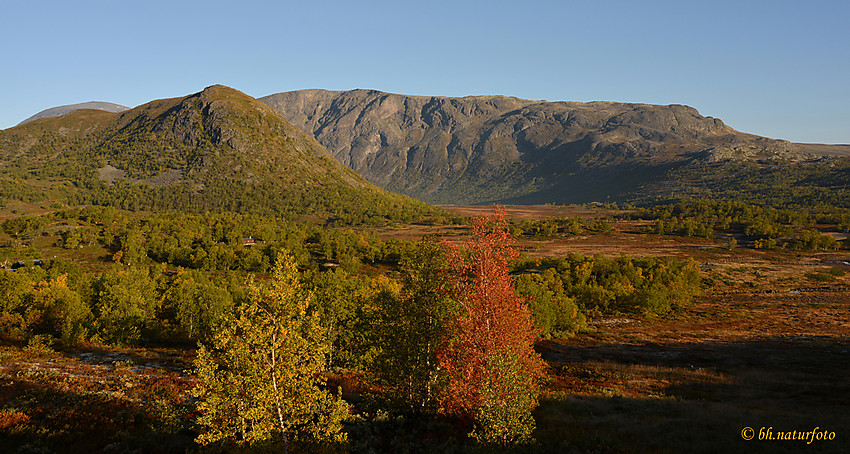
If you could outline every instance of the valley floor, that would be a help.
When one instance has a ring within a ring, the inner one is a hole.
[[[523,239],[519,244],[528,257],[541,257],[573,252],[584,254],[691,257],[699,262],[704,290],[688,308],[668,318],[614,317],[590,319],[587,330],[568,340],[540,340],[536,347],[550,366],[541,406],[535,411],[539,452],[799,452],[804,449],[820,452],[845,452],[850,432],[850,289],[848,276],[836,272],[828,281],[812,279],[831,269],[850,271],[848,251],[826,252],[768,251],[726,247],[727,241],[643,234],[638,221],[616,221],[612,233],[582,237]],[[191,396],[193,348],[118,348],[89,345],[67,352],[7,343],[0,347],[0,452],[39,452],[61,446],[77,452],[136,450],[143,452],[181,452],[194,449],[191,422],[194,416]],[[415,238],[430,232],[458,242],[466,232],[457,226],[410,226],[379,231],[384,238]],[[399,438],[395,444],[415,452],[430,449],[398,432],[382,436]],[[535,216],[518,209],[508,211],[509,216]],[[470,214],[479,208],[454,208],[459,213]],[[548,213],[544,216],[575,216],[583,213]],[[355,386],[343,390],[349,396],[358,392]],[[813,430],[811,443],[804,439]]]

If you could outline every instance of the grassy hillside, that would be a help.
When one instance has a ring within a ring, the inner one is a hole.
[[[60,117],[42,119],[0,132],[0,187],[3,197],[30,202],[53,201],[75,205],[84,204],[110,205],[131,210],[232,211],[298,216],[306,214],[353,223],[396,219],[415,220],[436,212],[424,204],[377,188],[349,169],[337,163],[319,143],[290,124],[271,109],[242,93],[224,86],[213,86],[188,97],[153,101],[119,115],[99,111],[79,110]]]

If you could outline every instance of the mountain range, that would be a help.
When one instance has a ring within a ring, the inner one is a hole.
[[[805,162],[831,156],[850,156],[849,146],[815,146],[765,138],[739,132],[715,118],[702,116],[695,108],[681,105],[658,105],[606,102],[546,102],[499,96],[474,96],[459,98],[398,95],[371,90],[334,91],[300,90],[259,98],[298,127],[315,136],[338,160],[378,185],[431,203],[565,203],[629,199],[640,192],[650,196],[685,178],[689,166],[726,162]]]
[[[274,94],[257,100],[228,87],[214,86],[187,97],[156,101],[119,113],[77,108],[62,116],[37,119],[0,132],[0,186],[4,195],[20,193],[35,199],[50,191],[74,193],[77,201],[99,203],[105,198],[125,204],[196,209],[341,211],[345,203],[376,214],[383,206],[408,213],[420,211],[424,205],[377,189],[373,184],[432,204],[523,204],[621,201],[640,202],[687,197],[728,197],[778,202],[846,204],[850,171],[850,146],[798,144],[743,133],[688,106],[603,102],[546,102],[499,96],[444,97],[399,95],[370,90],[335,91],[305,90]],[[42,182],[10,184],[23,171]]]

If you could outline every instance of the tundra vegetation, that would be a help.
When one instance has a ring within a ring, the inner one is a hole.
[[[707,262],[766,250],[760,240],[777,240],[773,254],[824,253],[841,248],[846,214],[776,210],[734,202],[691,202],[642,208],[587,207],[595,216],[540,216],[534,219],[507,219],[504,210],[455,222],[411,225],[421,233],[406,239],[393,236],[395,229],[308,222],[257,214],[211,213],[144,213],[99,206],[75,207],[18,204],[5,212],[0,252],[6,268],[0,275],[1,395],[0,438],[11,451],[140,449],[152,452],[283,450],[294,452],[366,452],[393,448],[427,451],[598,449],[627,450],[626,436],[590,417],[588,433],[564,433],[558,427],[580,430],[583,412],[597,412],[610,404],[581,399],[635,395],[664,415],[677,386],[688,387],[687,399],[695,398],[691,387],[726,383],[728,372],[721,366],[690,373],[672,366],[619,366],[613,362],[570,362],[570,339],[603,343],[608,324],[623,320],[652,326],[707,316],[693,313],[720,294],[825,285],[842,288],[846,268],[840,264],[787,276],[767,266],[705,266]],[[616,239],[628,234],[652,244],[670,241],[703,244],[703,254],[549,254],[541,246]],[[739,317],[713,305],[715,320]],[[690,223],[711,231],[703,236],[680,226]],[[641,450],[659,446],[641,437]],[[579,422],[565,424],[564,410]]]

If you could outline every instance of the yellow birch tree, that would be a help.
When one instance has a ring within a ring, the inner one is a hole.
[[[203,445],[220,442],[251,446],[261,442],[278,444],[287,453],[296,441],[337,443],[346,441],[341,422],[348,413],[348,405],[340,396],[323,389],[324,356],[328,347],[316,315],[308,311],[312,296],[303,291],[296,266],[291,256],[285,252],[280,254],[268,283],[249,283],[249,299],[214,337],[211,347],[201,346],[195,363],[199,383],[192,392],[199,400],[200,415],[198,421],[201,431],[197,441]]]

